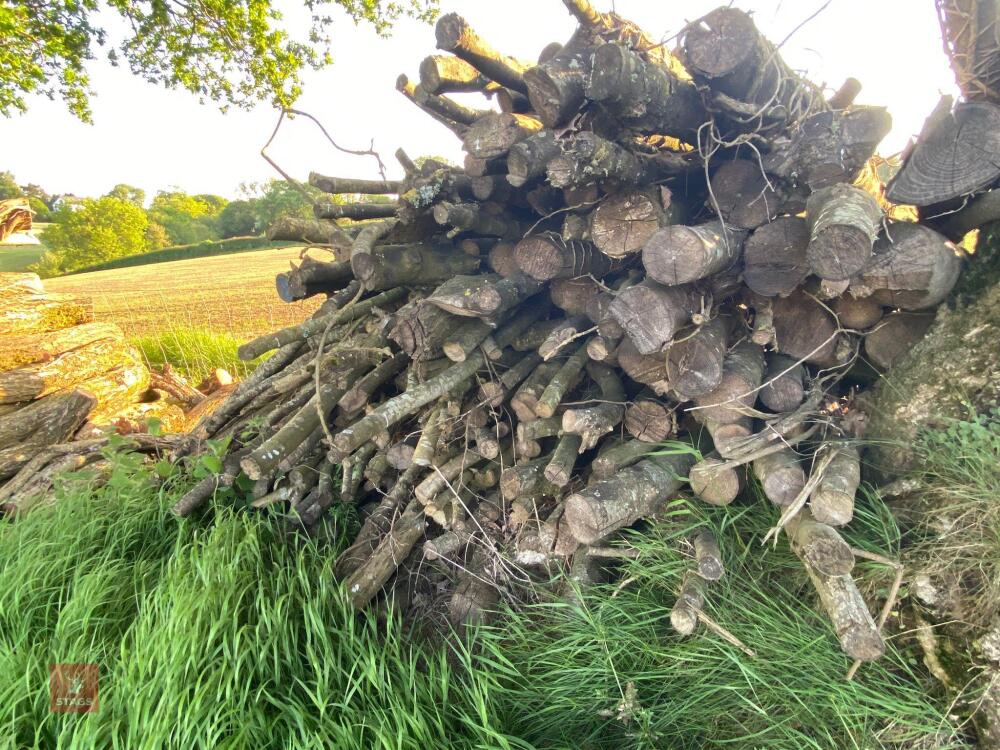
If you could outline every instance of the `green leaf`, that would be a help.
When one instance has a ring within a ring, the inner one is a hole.
[[[216,474],[222,473],[223,469],[223,464],[222,459],[215,455],[207,454],[201,458],[201,464],[210,472]]]

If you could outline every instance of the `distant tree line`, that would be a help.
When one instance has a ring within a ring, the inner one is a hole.
[[[261,234],[277,219],[286,215],[310,217],[315,194],[310,187],[296,186],[282,179],[241,185],[242,198],[231,201],[213,194],[190,194],[176,189],[160,191],[148,202],[144,189],[120,183],[103,196],[92,198],[50,194],[35,185],[20,186],[8,171],[0,174],[0,199],[22,196],[28,198],[36,222],[50,222],[44,233],[44,243],[48,250],[36,269],[45,276],[52,276],[123,257],[174,246],[235,237]],[[382,196],[372,196],[377,200],[389,200]]]

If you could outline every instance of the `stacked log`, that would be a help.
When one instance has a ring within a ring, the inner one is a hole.
[[[714,506],[731,503],[746,486],[759,486],[807,571],[847,653],[860,660],[879,656],[882,639],[855,585],[837,527],[851,520],[858,475],[856,387],[872,379],[861,360],[890,364],[898,341],[878,334],[881,326],[919,327],[901,315],[924,315],[946,295],[961,265],[953,244],[928,226],[885,225],[875,198],[852,185],[890,126],[883,108],[851,105],[849,92],[825,101],[817,87],[793,73],[746,13],[726,6],[688,25],[674,54],[629,22],[580,0],[563,0],[581,25],[567,44],[550,46],[535,63],[504,56],[454,13],[438,20],[436,54],[419,64],[419,84],[401,76],[398,90],[461,139],[467,155],[463,168],[396,152],[405,177],[391,183],[311,175],[312,186],[331,193],[395,193],[394,209],[365,222],[344,255],[328,262],[310,261],[278,277],[282,299],[327,295],[311,319],[244,344],[242,358],[271,354],[194,432],[198,439],[231,439],[221,472],[198,483],[173,509],[181,517],[196,512],[220,486],[252,481],[251,505],[276,509],[297,528],[315,533],[332,505],[355,505],[365,519],[355,543],[336,561],[335,572],[356,607],[366,607],[383,591],[405,604],[415,578],[451,581],[449,612],[458,624],[487,618],[501,595],[524,578],[519,571],[585,570],[588,551],[657,513],[679,493]],[[722,575],[721,553],[712,537],[693,540],[698,565],[685,582],[673,622],[679,633],[693,632],[710,582]],[[472,109],[448,97],[453,92],[482,92],[500,110]],[[697,445],[699,450],[663,450],[672,440]],[[701,133],[713,134],[712,148],[696,148]],[[331,217],[326,200],[316,216]]]
[[[163,432],[183,432],[188,418],[184,413],[207,398],[167,366],[161,372],[151,373],[139,351],[127,343],[118,325],[93,321],[89,302],[69,296],[46,293],[38,276],[30,273],[0,273],[0,513],[15,516],[37,506],[58,472],[105,465],[105,458],[100,449],[108,443],[107,434],[144,434],[139,444],[151,450],[162,444],[148,432],[154,423]]]
[[[4,200],[0,200],[0,244],[2,244],[14,235],[29,232],[32,227],[32,212],[27,198],[11,198]]]

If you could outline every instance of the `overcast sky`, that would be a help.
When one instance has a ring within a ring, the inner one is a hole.
[[[212,192],[234,199],[241,183],[276,176],[258,154],[276,123],[276,113],[267,106],[224,113],[186,92],[164,90],[99,61],[93,61],[94,126],[75,121],[59,100],[31,99],[28,113],[0,122],[4,152],[0,157],[0,170],[10,169],[21,183],[36,182],[51,192],[98,196],[120,181],[142,187],[149,193],[175,185],[191,193]],[[793,68],[807,71],[813,80],[835,90],[848,75],[860,79],[864,87],[857,103],[887,105],[894,119],[893,130],[879,150],[885,155],[899,150],[921,125],[942,93],[953,93],[954,83],[942,48],[933,0],[831,0],[829,7],[791,36],[782,48],[782,55]],[[418,111],[394,89],[395,77],[404,72],[416,79],[420,59],[435,52],[432,26],[402,21],[389,39],[381,39],[368,27],[356,27],[343,16],[333,30],[333,66],[307,75],[299,108],[315,115],[344,147],[366,148],[372,138],[395,178],[401,172],[391,155],[401,145],[413,158],[425,153],[461,160],[460,142],[447,130]],[[442,0],[442,12],[458,11],[499,50],[530,60],[550,41],[566,41],[575,24],[559,0]],[[329,146],[312,123],[301,119],[285,124],[271,153],[288,172],[302,178],[311,170],[342,176],[376,177],[374,160],[340,154]],[[720,0],[616,0],[615,9],[660,39],[675,35],[684,24],[720,4]],[[759,28],[777,44],[824,4],[826,0],[735,0],[734,5],[753,12]],[[302,2],[284,0],[293,18]],[[612,0],[594,0],[599,9],[611,10]]]

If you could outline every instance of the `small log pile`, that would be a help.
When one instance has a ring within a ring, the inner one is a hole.
[[[128,343],[118,325],[94,321],[90,302],[70,296],[46,293],[38,276],[30,273],[0,273],[0,514],[17,516],[38,505],[57,473],[87,467],[95,470],[106,464],[102,450],[108,443],[107,433],[137,435],[139,448],[153,450],[166,443],[148,434],[151,420],[155,418],[163,432],[183,432],[207,405],[208,398],[167,366],[160,373],[151,373],[140,352]]]
[[[32,214],[27,198],[12,198],[0,201],[0,245],[13,235],[26,232],[32,229]]]
[[[173,509],[180,517],[193,513],[221,486],[246,478],[253,483],[251,506],[278,508],[297,527],[314,531],[333,504],[355,504],[362,512],[362,531],[333,567],[355,607],[367,607],[383,589],[405,604],[419,579],[448,591],[448,609],[454,623],[476,622],[532,574],[566,569],[578,584],[598,579],[616,533],[660,512],[666,501],[685,491],[711,506],[731,503],[752,480],[781,515],[775,527],[800,558],[848,656],[869,661],[883,654],[883,639],[851,575],[855,555],[837,531],[851,519],[860,476],[861,391],[886,368],[917,338],[955,282],[962,262],[954,244],[927,225],[886,221],[876,196],[854,185],[891,123],[884,108],[852,105],[857,81],[826,99],[819,87],[792,72],[745,12],[725,6],[686,26],[673,53],[615,14],[598,12],[585,0],[563,0],[580,25],[567,44],[549,44],[534,63],[505,56],[454,13],[436,23],[438,53],[419,63],[419,83],[401,75],[398,91],[461,139],[467,156],[461,169],[429,159],[419,167],[401,150],[402,181],[366,181],[311,174],[310,184],[330,194],[396,194],[392,206],[319,202],[317,219],[369,219],[344,251],[338,240],[331,261],[309,258],[276,280],[282,300],[327,295],[313,318],[244,344],[241,357],[271,356],[195,432],[197,438],[232,439],[221,474],[201,480]],[[708,622],[703,603],[723,571],[717,540],[705,532],[691,540],[694,562],[670,619],[680,634]],[[449,95],[480,91],[495,108],[470,108]],[[701,453],[663,449],[674,440],[696,444]]]

